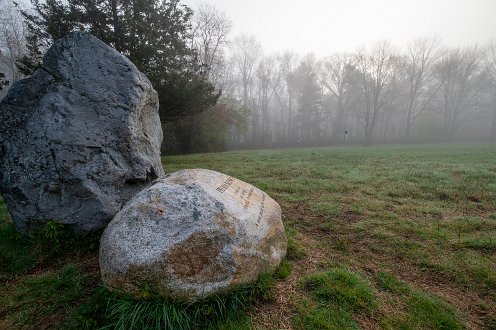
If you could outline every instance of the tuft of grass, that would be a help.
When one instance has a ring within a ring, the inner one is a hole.
[[[287,259],[283,259],[281,262],[281,263],[277,269],[274,274],[275,277],[281,279],[285,279],[289,277],[292,271],[292,265]]]
[[[413,319],[416,326],[421,328],[444,329],[460,329],[462,328],[457,319],[456,314],[452,307],[440,299],[433,297],[422,292],[413,292],[407,303],[407,307],[410,312],[410,314]]]
[[[96,329],[101,328],[101,325],[106,324],[106,309],[110,299],[115,298],[115,294],[111,292],[102,286],[98,286],[94,292],[72,313],[65,324],[65,329]]]
[[[107,320],[116,320],[107,326],[116,329],[150,329],[154,328],[159,329],[175,329],[182,330],[191,329],[194,324],[193,315],[188,314],[186,306],[183,306],[161,301],[135,301],[131,299],[123,299],[117,297],[108,301]],[[203,310],[200,312],[207,312],[207,310]]]
[[[298,239],[298,235],[299,235],[298,231],[295,229],[286,227],[286,235],[288,240],[287,255],[286,257],[291,260],[296,260],[304,258],[307,254],[305,249]]]
[[[49,257],[54,258],[62,257],[68,253],[80,255],[84,255],[96,253],[99,247],[99,243],[103,230],[88,234],[82,235],[77,235],[70,226],[62,224],[55,220],[51,220],[41,225],[39,230],[33,234],[34,240]]]
[[[168,301],[163,299],[155,298],[147,300],[136,300],[126,296],[119,296],[104,289],[97,291],[91,299],[75,313],[74,319],[78,320],[78,327],[124,329],[175,329],[179,330],[196,329],[249,329],[250,321],[247,311],[249,307],[258,302],[270,300],[272,290],[275,280],[271,274],[262,274],[254,285],[241,286],[226,294],[221,294],[206,298],[193,303]]]
[[[486,237],[482,237],[484,238],[475,238],[467,240],[462,243],[462,247],[468,249],[479,250],[479,251],[493,254],[496,253],[496,238]]]
[[[305,299],[297,304],[296,310],[297,314],[293,321],[294,329],[320,329],[339,330],[343,329],[356,330],[361,329],[354,320],[350,312],[344,309],[337,307],[332,307],[317,305],[312,300]]]
[[[338,203],[322,202],[318,202],[320,203],[311,204],[313,205],[309,208],[314,212],[320,214],[329,216],[334,217],[338,215],[340,211],[340,204]]]
[[[407,301],[406,306],[407,314],[395,315],[383,320],[383,328],[390,329],[442,329],[451,330],[462,329],[464,328],[452,307],[438,298],[433,297],[425,293],[418,291],[413,291]]]
[[[312,274],[306,277],[303,282],[303,286],[309,291],[314,298],[323,303],[331,303],[351,311],[371,311],[377,307],[376,297],[369,285],[364,279],[345,268],[341,267],[337,267],[328,271]]]
[[[213,322],[205,329],[210,330],[251,330],[253,329],[250,315],[246,313],[239,313],[235,311],[229,313],[224,319],[220,319],[216,322]]]
[[[375,276],[378,286],[382,291],[389,292],[402,295],[409,294],[411,290],[410,290],[409,286],[405,284],[399,280],[392,274],[388,272],[382,271],[378,271]]]
[[[376,273],[375,277],[379,287],[383,291],[395,294],[400,296],[405,305],[405,312],[398,313],[393,316],[387,316],[382,322],[383,327],[387,329],[461,329],[462,327],[454,309],[447,303],[438,298],[421,291],[413,290],[406,284],[399,280],[392,274],[388,272],[381,271]]]

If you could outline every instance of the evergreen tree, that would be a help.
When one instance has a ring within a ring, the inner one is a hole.
[[[40,64],[43,53],[53,41],[73,31],[87,31],[112,46],[127,57],[148,77],[159,94],[161,118],[165,123],[200,112],[215,104],[220,94],[207,79],[207,68],[199,64],[195,50],[189,47],[191,10],[186,6],[179,4],[179,0],[68,0],[64,1],[52,0],[31,0],[34,8],[34,13],[23,12],[30,33],[27,39],[29,54],[20,61],[19,66],[23,73],[30,74]]]

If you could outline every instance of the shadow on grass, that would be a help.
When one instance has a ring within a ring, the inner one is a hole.
[[[16,274],[18,274],[26,272],[33,268],[39,259],[40,253],[34,247],[35,243],[31,240],[25,239],[17,232],[10,216],[8,212],[7,207],[2,198],[0,196],[0,281],[4,281],[9,279]]]

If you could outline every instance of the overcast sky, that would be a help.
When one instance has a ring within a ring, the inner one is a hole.
[[[345,51],[353,51],[359,46],[366,46],[380,39],[389,39],[399,46],[403,46],[409,41],[418,37],[435,34],[439,34],[447,46],[470,45],[476,43],[483,44],[496,37],[496,0],[182,0],[194,9],[199,2],[206,2],[225,12],[232,21],[234,26],[233,34],[245,33],[256,37],[263,45],[266,52],[280,52],[286,50],[292,50],[302,54],[313,52],[320,56],[329,55],[334,52]]]

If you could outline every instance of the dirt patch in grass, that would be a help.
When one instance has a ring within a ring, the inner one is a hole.
[[[471,329],[477,329],[484,328],[484,322],[496,308],[496,302],[485,299],[472,290],[465,290],[461,287],[453,286],[453,281],[424,272],[419,272],[418,268],[409,264],[401,261],[397,266],[389,270],[399,278],[408,283],[414,288],[427,292],[441,298],[453,306],[466,321],[466,326]],[[481,306],[486,306],[486,308],[481,308]]]
[[[496,301],[482,295],[472,288],[465,288],[462,284],[457,284],[455,280],[449,276],[445,276],[422,269],[418,264],[412,263],[412,259],[395,256],[391,256],[370,251],[366,240],[354,245],[351,255],[360,256],[359,258],[348,259],[352,269],[366,271],[371,275],[385,269],[415,289],[421,290],[440,298],[452,305],[458,313],[464,320],[467,327],[473,329],[477,329],[484,328],[485,321],[489,319],[496,310]],[[383,304],[380,310],[385,316],[389,315],[393,315],[398,311],[387,304]],[[377,318],[376,323],[372,322],[375,326],[379,326],[380,322]],[[364,323],[370,324],[371,319]],[[362,316],[361,319],[368,319]]]
[[[479,203],[481,202],[480,198],[476,196],[472,195],[471,195],[467,197],[467,200],[471,201],[469,202]]]
[[[348,222],[353,223],[359,222],[362,221],[363,217],[364,216],[354,211],[348,210],[346,211],[345,211],[340,214],[340,218],[341,218]]]
[[[251,311],[252,322],[255,329],[263,328],[264,329],[279,329],[284,330],[289,329],[293,329],[291,321],[295,314],[294,309],[294,302],[299,293],[297,287],[300,280],[304,277],[320,269],[322,263],[329,259],[321,250],[317,248],[317,241],[305,234],[301,236],[300,244],[305,247],[307,254],[301,259],[291,261],[293,267],[290,276],[284,280],[277,283],[274,288],[273,295],[273,300],[258,306]]]

